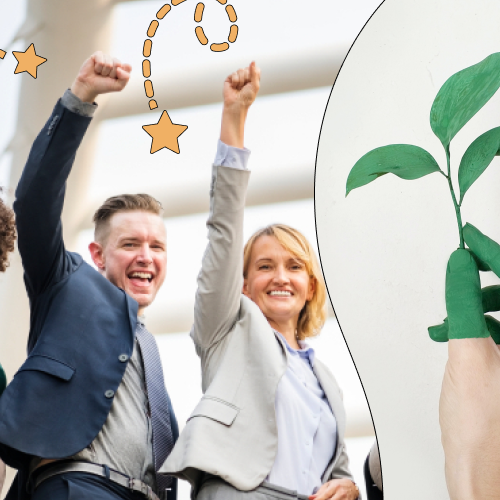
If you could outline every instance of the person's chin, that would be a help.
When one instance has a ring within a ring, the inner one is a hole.
[[[286,319],[292,315],[288,307],[273,307],[271,308],[267,308],[265,315],[268,317],[279,319],[281,320]]]
[[[143,308],[149,306],[153,300],[153,294],[150,292],[140,292],[133,290],[127,290],[128,295],[130,295],[139,305],[139,307]]]

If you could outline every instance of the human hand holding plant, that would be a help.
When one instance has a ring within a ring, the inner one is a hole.
[[[481,292],[479,276],[476,260],[469,250],[458,249],[450,256],[446,273],[446,300],[449,328],[448,359],[444,374],[439,406],[439,415],[442,443],[445,454],[445,476],[451,500],[492,500],[498,498],[500,490],[500,477],[497,472],[500,465],[500,426],[497,421],[500,410],[500,350],[489,334],[483,311],[485,294]],[[498,273],[500,261],[500,246],[474,228],[466,226],[464,230],[465,243],[477,253],[478,257]],[[499,302],[499,293],[488,293],[490,301]]]

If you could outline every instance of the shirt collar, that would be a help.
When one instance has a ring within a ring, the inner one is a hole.
[[[311,347],[305,342],[301,340],[298,340],[298,343],[301,348],[298,350],[291,347],[285,337],[277,330],[273,329],[275,335],[282,339],[287,349],[291,354],[298,355],[303,358],[308,359],[312,365],[314,362],[315,353],[313,348]]]

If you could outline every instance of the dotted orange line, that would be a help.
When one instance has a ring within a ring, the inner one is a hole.
[[[197,4],[195,11],[194,18],[195,22],[201,22],[203,15],[204,8],[204,4],[200,2],[200,3]]]
[[[206,45],[208,42],[208,40],[205,35],[204,32],[203,28],[201,26],[197,26],[199,27],[196,27],[195,32],[198,39],[202,45]]]
[[[208,40],[202,27],[198,26],[195,30],[195,33],[199,41],[203,45],[208,45]],[[194,20],[198,23],[202,21],[204,9],[204,4],[200,2],[196,7],[194,16]],[[222,43],[213,43],[210,45],[210,49],[215,52],[221,52],[229,49],[229,44],[226,42]],[[236,41],[238,33],[238,26],[234,24],[230,28],[228,39],[229,43],[234,43]],[[234,8],[232,5],[226,5],[226,11],[229,19],[233,24],[238,19]],[[222,4],[226,4],[226,0],[217,0]]]
[[[176,6],[187,0],[171,0],[171,4],[166,3],[160,8],[156,14],[157,19],[152,20],[147,31],[147,35],[149,38],[144,41],[143,52],[144,59],[142,64],[143,76],[147,79],[144,84],[146,96],[149,98],[149,106],[151,110],[158,107],[157,102],[153,99],[154,93],[152,81],[148,79],[151,77],[151,64],[148,58],[152,55],[152,39],[155,35],[159,25],[158,20],[162,20],[171,10],[172,6]],[[198,23],[202,22],[205,5],[200,1],[196,6],[194,16],[194,21]],[[207,45],[209,42],[201,25],[195,28],[195,33],[198,40],[202,45]],[[226,41],[222,43],[214,43],[210,44],[210,49],[214,52],[222,52],[229,49],[229,45]],[[238,26],[235,24],[231,24],[228,38],[228,42],[233,43],[236,41],[238,34]],[[237,22],[237,16],[234,7],[230,4],[225,7],[226,12],[231,23]],[[220,4],[225,5],[228,0],[217,0]],[[6,53],[0,49],[0,59],[4,57]]]
[[[143,53],[144,57],[149,57],[151,54],[152,45],[152,41],[148,39],[146,39],[144,43]]]
[[[212,43],[210,47],[211,50],[215,52],[221,52],[226,50],[229,48],[229,44],[226,42],[222,43]]]
[[[227,7],[226,5],[226,11],[228,15],[230,22],[234,23],[237,19],[236,13],[233,6],[232,5],[228,5]]]
[[[166,14],[171,10],[171,6],[168,4],[166,4],[157,12],[156,17],[161,20],[162,19],[163,19]]]
[[[159,25],[158,21],[156,20],[151,21],[151,22],[147,32],[147,36],[149,37],[153,37],[154,36]]]
[[[228,39],[228,41],[232,43],[237,40],[236,39],[238,34],[238,26],[234,24],[230,28],[230,33]]]

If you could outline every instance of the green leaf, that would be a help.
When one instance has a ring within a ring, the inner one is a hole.
[[[356,162],[349,174],[346,185],[346,196],[354,189],[367,184],[379,177],[387,173],[392,173],[403,179],[410,180],[416,179],[440,170],[438,165],[434,158],[428,152],[421,148],[413,145],[401,144],[395,144],[374,149],[366,154]]]
[[[458,175],[460,190],[460,204],[466,192],[489,165],[495,156],[500,154],[500,127],[496,127],[483,134],[473,141],[464,154],[460,163]]]
[[[486,103],[494,94],[500,86],[500,53],[493,53],[477,64],[464,69],[451,76],[443,85],[439,91],[433,103],[430,114],[430,124],[433,131],[442,143],[445,149],[449,148],[449,143],[458,132]]]

